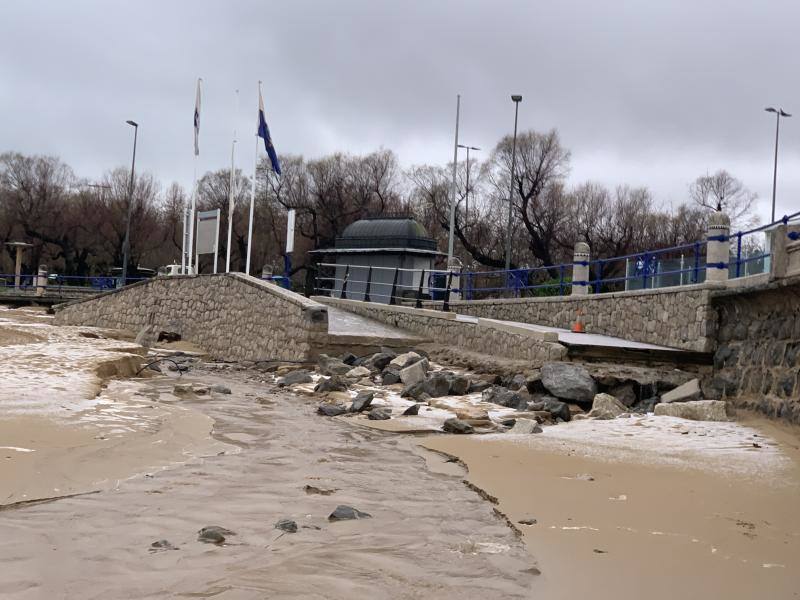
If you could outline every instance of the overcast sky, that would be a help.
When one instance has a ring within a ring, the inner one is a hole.
[[[493,1],[480,2],[421,0],[164,1],[3,0],[0,6],[0,150],[59,155],[81,175],[95,177],[130,160],[132,132],[125,119],[140,122],[137,168],[150,171],[163,182],[192,183],[192,121],[196,77],[204,78],[200,172],[228,164],[233,126],[239,129],[238,166],[252,170],[258,79],[262,80],[267,117],[277,151],[313,157],[336,151],[363,153],[382,147],[394,150],[403,165],[451,161],[456,93],[462,95],[461,141],[488,149],[513,128],[511,93],[521,93],[520,128],[558,129],[573,157],[570,182],[595,181],[649,186],[660,202],[685,201],[689,182],[705,172],[725,167],[760,196],[759,214],[767,221],[771,196],[775,117],[762,109],[771,104],[798,115],[782,121],[778,186],[778,215],[800,209],[800,2],[763,0]],[[233,90],[241,89],[238,112]]]

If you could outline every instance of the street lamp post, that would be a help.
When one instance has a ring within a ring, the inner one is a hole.
[[[511,262],[511,253],[512,245],[511,241],[512,219],[513,196],[514,192],[515,165],[516,145],[517,134],[518,112],[519,103],[522,101],[522,95],[512,95],[511,98],[515,105],[515,116],[514,133],[512,147],[512,156],[510,184],[510,189],[508,211],[506,250],[506,256],[505,267],[506,271],[510,270]]]
[[[776,194],[777,166],[779,132],[780,118],[783,117],[791,117],[791,114],[787,113],[781,108],[776,109],[773,107],[769,107],[764,110],[776,114],[776,129],[775,144],[774,159],[773,180],[772,199],[771,222],[775,222]]]
[[[448,251],[448,259],[447,266],[450,270],[453,261],[454,253],[454,233],[455,215],[456,193],[457,155],[458,157],[458,137],[460,110],[460,93],[457,97],[457,104],[454,149],[454,154],[452,178],[451,195],[449,222]]]
[[[466,182],[465,199],[466,203],[465,212],[465,218],[468,218],[469,198],[469,193],[470,189],[469,184],[470,171],[469,166],[469,158],[470,150],[480,151],[481,148],[458,144],[458,148],[462,148],[466,150]]]
[[[121,281],[123,286],[127,284],[127,270],[130,252],[130,232],[133,204],[133,197],[134,175],[136,153],[136,149],[138,133],[138,123],[129,120],[125,122],[134,127],[134,138],[132,163],[128,193],[128,206],[125,236],[123,246],[123,260]]]

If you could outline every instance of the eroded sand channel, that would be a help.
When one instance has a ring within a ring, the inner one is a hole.
[[[521,542],[480,496],[460,483],[460,475],[432,472],[414,449],[413,438],[359,428],[317,416],[313,399],[276,393],[275,388],[240,372],[235,378],[195,375],[188,380],[207,383],[224,381],[234,392],[228,396],[204,396],[179,401],[214,418],[214,439],[241,449],[237,454],[227,453],[129,480],[112,491],[0,513],[4,535],[0,540],[0,586],[10,598],[131,598],[186,597],[255,598],[447,598],[528,597],[536,577],[524,571],[534,565]],[[237,532],[222,548],[197,542],[197,530],[213,523]],[[372,515],[371,519],[329,524],[327,517],[338,504],[351,505]],[[297,534],[282,534],[273,527],[280,518],[292,518],[301,526]],[[178,550],[150,552],[151,542],[167,538]],[[151,382],[169,397],[174,380],[165,378]],[[306,485],[334,491],[332,495],[308,494]]]

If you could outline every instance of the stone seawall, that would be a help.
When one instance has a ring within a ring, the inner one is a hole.
[[[700,352],[714,352],[718,316],[709,302],[710,287],[705,284],[675,288],[575,296],[484,300],[451,302],[451,309],[460,314],[543,325],[569,329],[575,320],[577,309],[582,311],[584,324],[588,332],[608,335],[635,341],[662,345]]]
[[[725,397],[740,407],[754,409],[769,415],[800,424],[800,276],[747,290],[729,290],[713,293],[712,301],[719,315],[718,343],[714,358],[714,377],[704,389],[707,396]]]
[[[56,324],[69,325],[83,325],[130,330],[134,333],[151,324],[159,331],[179,332],[183,339],[198,344],[214,358],[232,360],[252,360],[269,359],[304,360],[314,358],[326,342],[328,329],[327,307],[272,284],[241,274],[221,274],[192,276],[161,277],[141,282],[87,299],[56,306]]]
[[[423,309],[325,297],[313,299],[417,334],[430,339],[439,344],[449,345],[460,349],[539,364],[550,361],[566,359],[567,349],[557,341],[557,334],[536,332],[530,330],[486,322],[481,319],[475,321],[459,321],[456,314]]]

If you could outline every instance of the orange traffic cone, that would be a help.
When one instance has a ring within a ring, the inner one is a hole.
[[[576,319],[572,326],[571,331],[575,333],[585,333],[584,325],[582,319],[582,311],[580,308],[576,310]]]

